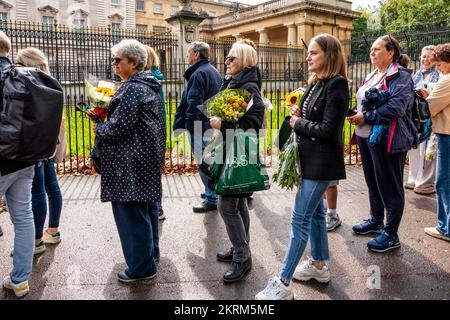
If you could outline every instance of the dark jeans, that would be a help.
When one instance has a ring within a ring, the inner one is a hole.
[[[32,185],[32,208],[35,225],[35,239],[39,239],[43,237],[44,226],[46,218],[47,208],[47,202],[46,195],[48,199],[49,215],[49,222],[48,226],[51,228],[55,228],[59,227],[60,219],[62,208],[62,196],[56,175],[53,159],[43,161],[39,164],[35,165],[35,173]]]
[[[141,278],[149,276],[156,272],[156,266],[155,259],[159,258],[158,214],[156,204],[149,202],[117,202],[113,201],[111,204],[123,251],[127,266],[125,273],[132,278]]]
[[[387,215],[385,230],[389,235],[397,235],[398,230],[403,213],[405,200],[403,185],[403,177],[406,152],[392,154],[388,154],[386,145],[376,146],[370,146],[366,138],[357,137],[363,165],[363,169],[366,182],[369,192],[369,199],[372,219],[379,223],[383,223],[385,210]]]
[[[190,142],[195,158],[200,177],[205,188],[205,199],[208,204],[216,205],[218,202],[218,198],[216,194],[214,189],[209,186],[208,181],[208,174],[199,166],[202,162],[202,155],[205,148],[209,143],[211,138],[212,137],[202,136],[202,139],[194,136],[193,132],[189,134],[191,138]]]

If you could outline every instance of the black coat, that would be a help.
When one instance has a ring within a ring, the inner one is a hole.
[[[259,69],[257,66],[245,68],[234,77],[228,78],[224,81],[221,91],[228,89],[243,89],[252,94],[253,102],[253,106],[240,118],[238,122],[231,122],[226,120],[222,120],[221,130],[224,137],[226,129],[236,129],[240,128],[244,131],[251,129],[255,130],[257,134],[262,126],[264,118],[265,107],[261,95],[261,77]]]
[[[243,89],[252,94],[253,104],[237,122],[233,122],[222,119],[221,130],[224,140],[226,137],[226,130],[235,130],[239,129],[245,131],[250,130],[254,130],[257,134],[261,128],[263,123],[265,110],[265,106],[262,99],[260,91],[262,83],[259,68],[255,66],[246,68],[233,77],[225,79],[224,83],[221,90],[222,91],[226,89]],[[230,197],[244,198],[248,197],[253,193],[240,193],[242,194],[228,195]]]
[[[132,77],[121,86],[112,99],[108,111],[108,122],[96,125],[96,136],[99,140],[99,146],[102,170],[101,179],[101,201],[125,201],[154,202],[160,200],[162,192],[161,177],[164,160],[166,133],[163,110],[159,93],[160,85],[149,73],[140,72]]]
[[[296,123],[294,129],[299,137],[299,151],[302,174],[302,178],[313,180],[338,180],[346,178],[344,160],[343,137],[343,127],[349,103],[349,89],[347,81],[341,76],[337,76],[326,80],[318,82],[309,103],[305,119],[299,119]],[[312,87],[309,87],[305,93],[301,102],[302,106]]]

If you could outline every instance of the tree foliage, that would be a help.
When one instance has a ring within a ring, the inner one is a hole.
[[[401,30],[413,31],[415,30],[426,29],[427,26],[438,27],[444,27],[448,25],[450,17],[450,0],[381,0],[380,12],[381,24],[384,29],[389,32],[397,32]]]

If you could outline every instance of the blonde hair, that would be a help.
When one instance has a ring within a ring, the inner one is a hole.
[[[237,62],[238,67],[241,69],[248,67],[252,67],[257,65],[257,53],[256,51],[251,45],[244,43],[238,41],[232,45],[232,47],[229,52],[229,56],[233,56],[237,58],[236,60]]]
[[[40,50],[36,48],[32,47],[27,47],[29,48],[22,49],[18,51],[17,58],[16,62],[21,64],[27,67],[35,67],[48,74],[50,74],[48,60],[44,53]]]
[[[8,36],[2,31],[0,31],[0,53],[4,53],[7,55],[8,55],[11,49],[11,42]]]
[[[146,45],[145,44],[145,48],[147,52],[147,63],[145,67],[145,70],[147,70],[153,67],[159,68],[160,64],[160,60],[155,51],[153,48]]]
[[[257,48],[254,42],[255,41],[250,40],[252,39],[250,39],[246,38],[242,39],[236,42],[249,45],[255,49],[256,50]]]
[[[329,34],[320,34],[311,39],[311,42],[314,42],[318,44],[324,52],[324,62],[323,71],[319,78],[318,74],[313,73],[310,77],[308,81],[309,85],[315,83],[319,80],[324,80],[340,75],[344,77],[348,82],[347,75],[347,66],[345,57],[342,48],[340,41],[335,37]]]

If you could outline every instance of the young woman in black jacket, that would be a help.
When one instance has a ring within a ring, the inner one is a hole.
[[[299,152],[302,177],[301,187],[297,193],[291,220],[291,237],[286,255],[279,275],[269,280],[267,287],[255,296],[258,300],[293,300],[293,295],[291,282],[292,278],[304,281],[314,279],[320,282],[327,282],[331,279],[328,269],[325,263],[329,258],[326,221],[322,198],[325,191],[331,181],[345,179],[345,170],[343,154],[343,126],[349,102],[349,91],[346,75],[346,65],[340,42],[335,37],[328,34],[321,34],[312,39],[308,48],[308,70],[313,74],[309,80],[309,87],[303,97],[299,107],[292,108],[290,124],[299,138]],[[312,257],[297,267],[306,245],[310,238]]]
[[[215,117],[210,119],[211,128],[220,129],[223,135],[224,139],[238,129],[245,131],[252,130],[256,133],[261,129],[264,117],[265,107],[260,94],[261,79],[260,72],[257,66],[257,54],[255,49],[251,46],[247,44],[238,42],[233,45],[225,62],[228,76],[225,80],[221,90],[230,89],[242,89],[247,91],[252,94],[253,104],[237,122],[231,122]],[[225,223],[228,235],[232,244],[232,249],[217,253],[218,260],[227,262],[231,262],[231,266],[222,279],[226,283],[231,283],[242,279],[251,268],[252,264],[249,243],[249,234],[250,218],[247,203],[247,198],[252,194],[238,194],[229,196],[219,196],[218,209]]]

